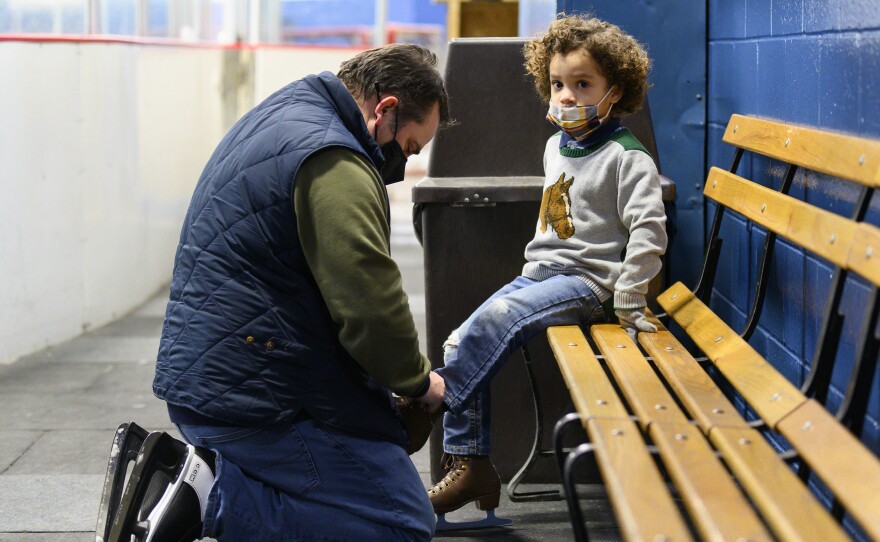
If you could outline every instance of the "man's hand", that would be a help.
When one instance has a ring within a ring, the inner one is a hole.
[[[635,309],[616,309],[615,314],[619,321],[622,328],[629,334],[631,339],[636,342],[638,332],[647,332],[652,333],[657,331],[657,327],[646,319],[643,308]]]
[[[441,407],[445,393],[445,382],[443,378],[432,370],[429,374],[429,387],[427,392],[422,396],[414,399],[426,405],[429,412],[435,412]]]

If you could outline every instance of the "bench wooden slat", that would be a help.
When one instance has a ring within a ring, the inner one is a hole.
[[[857,228],[847,260],[847,268],[855,272],[876,285],[880,286],[880,228],[864,223],[860,223]]]
[[[571,396],[576,409],[583,419],[600,416],[628,418],[629,414],[592,350],[580,327],[571,325],[550,327],[547,331],[548,340]]]
[[[614,376],[617,384],[623,391],[630,406],[636,415],[643,428],[653,421],[659,421],[669,423],[687,423],[687,419],[682,413],[672,397],[661,382],[653,369],[627,334],[619,325],[604,324],[590,326],[591,336],[605,359],[606,364]]]
[[[699,429],[689,424],[651,423],[649,430],[650,436],[659,449],[661,457],[703,540],[773,540],[744,495],[734,482]]]
[[[841,267],[846,265],[849,249],[857,224],[853,221],[765,187],[716,167],[711,167],[704,190],[704,195],[733,210],[774,232]]]
[[[849,540],[847,535],[806,486],[780,458],[759,432],[750,428],[716,427],[710,431],[710,439],[723,454],[726,462],[750,495],[777,536],[783,540]]]
[[[866,186],[880,186],[880,141],[866,139],[808,128],[783,124],[777,122],[734,114],[729,122],[722,140],[726,143],[816,171],[854,181]]]
[[[708,433],[711,428],[719,425],[731,427],[748,427],[747,423],[706,372],[686,349],[668,330],[662,329],[655,333],[641,333],[638,337],[640,344],[653,359],[655,365],[672,388],[679,399],[704,432]]]
[[[768,424],[772,427],[784,416],[792,411],[806,400],[802,393],[762,357],[745,341],[684,286],[680,281],[658,296],[657,301],[678,324],[682,327],[698,346]]]
[[[629,419],[614,419],[591,418],[584,425],[594,446],[597,461],[624,540],[654,542],[659,539],[669,542],[691,540],[690,533],[669,492],[656,464],[650,455],[637,425]]]
[[[654,370],[624,330],[618,325],[591,325],[590,333],[610,370],[643,428],[647,428],[653,440],[659,446],[661,459],[670,473],[703,538],[707,540],[767,540],[771,539],[745,497],[736,486],[700,431],[691,425]]]
[[[840,500],[873,540],[880,540],[880,463],[870,451],[815,400],[810,399],[778,423],[776,428],[792,445],[813,470]]]

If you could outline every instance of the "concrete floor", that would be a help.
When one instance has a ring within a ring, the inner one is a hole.
[[[0,541],[93,541],[97,509],[113,432],[122,421],[134,420],[147,429],[173,432],[163,404],[151,392],[154,365],[168,290],[164,290],[129,315],[105,327],[0,368]],[[543,503],[511,503],[503,492],[498,516],[514,519],[514,527],[439,535],[435,538],[452,541],[490,540],[531,541],[573,541],[566,508],[562,501]],[[410,208],[411,180],[392,187],[392,253],[400,266],[423,342],[425,330],[424,283],[421,249],[412,232]],[[588,525],[594,540],[617,540],[607,502],[602,499],[584,500]],[[412,456],[426,486],[430,485],[428,448]],[[482,513],[471,506],[449,516],[450,521],[480,518]]]

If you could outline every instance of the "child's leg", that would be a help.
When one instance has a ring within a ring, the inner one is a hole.
[[[477,393],[488,389],[488,384],[512,352],[552,325],[588,323],[604,318],[600,303],[594,294],[584,282],[575,277],[560,275],[538,282],[520,276],[485,303],[452,335],[445,346],[444,359],[445,366],[436,371],[445,379],[446,389],[445,402],[450,411],[444,421],[444,428],[449,424],[450,431],[444,440],[444,449],[460,454],[484,455],[490,453],[488,406],[489,393]]]

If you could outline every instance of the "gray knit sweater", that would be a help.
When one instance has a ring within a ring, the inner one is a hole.
[[[661,258],[667,247],[666,220],[658,173],[652,158],[636,138],[626,129],[620,129],[603,142],[584,149],[560,148],[560,132],[547,141],[544,155],[545,183],[541,207],[534,237],[525,248],[526,263],[521,274],[540,281],[557,274],[576,275],[588,284],[602,302],[614,296],[614,309],[628,309],[645,307],[648,284],[661,268]]]

